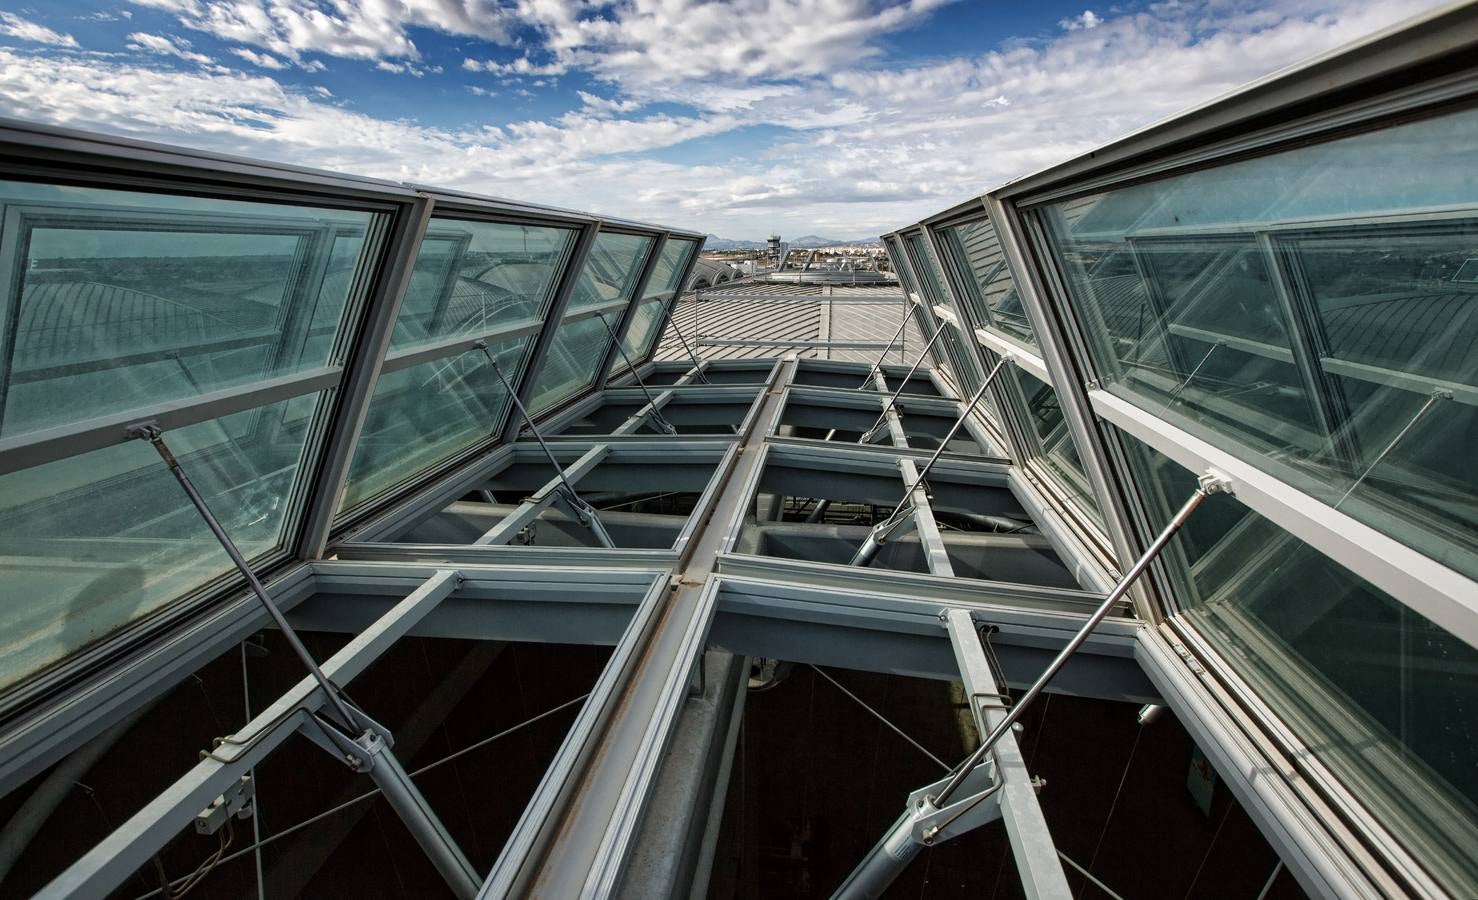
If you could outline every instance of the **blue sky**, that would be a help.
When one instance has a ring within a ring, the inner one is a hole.
[[[0,114],[399,180],[423,182],[750,238],[772,232],[858,238],[894,228],[1296,62],[1434,6],[1427,0],[1165,0],[1104,4],[962,0],[619,0],[140,0],[118,3],[17,3],[0,0]]]

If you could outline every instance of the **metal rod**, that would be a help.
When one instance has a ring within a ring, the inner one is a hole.
[[[129,436],[150,442],[181,486],[199,514],[238,570],[246,579],[252,590],[294,652],[301,660],[344,725],[356,733],[366,731],[366,724],[342,697],[338,688],[328,679],[255,574],[242,554],[208,506],[165,442],[162,430],[156,425],[150,423],[129,427]]]
[[[898,328],[887,343],[877,361],[870,367],[857,390],[862,390],[868,387],[872,380],[873,373],[880,370],[886,359],[887,354],[903,334],[907,326],[909,319],[908,315],[912,310],[911,306],[905,304],[905,310]]]
[[[1167,406],[1174,404],[1180,395],[1190,383],[1216,350],[1225,344],[1220,341],[1214,343],[1190,373],[1180,383],[1171,394],[1167,401]]]
[[[492,369],[552,466],[560,483],[558,490],[561,499],[580,523],[590,528],[603,547],[614,549],[615,545],[601,523],[595,508],[581,498],[567,477],[563,468],[542,436],[531,416],[497,363],[486,341],[479,340],[473,345],[482,351]]]
[[[888,728],[947,772],[952,772],[951,767],[919,743],[902,729],[833,678],[823,670],[813,664],[808,664],[811,669],[859,705]]]
[[[380,753],[369,773],[387,801],[454,893],[463,900],[470,900],[478,895],[482,878],[454,841],[393,753],[387,749]]]
[[[697,356],[684,337],[674,315],[670,321],[672,329],[679,339],[690,358],[694,363],[699,378],[706,384],[713,384],[704,371],[703,361]],[[637,377],[634,369],[633,376]]]
[[[1002,356],[983,380],[980,386],[912,483],[908,485],[901,499],[890,515],[870,533],[849,564],[853,566],[865,566],[875,557],[881,546],[904,519],[906,510],[912,506],[914,491],[923,484],[933,466],[939,459],[1000,371],[1013,357],[1008,354]]]
[[[877,420],[863,435],[858,443],[869,443],[872,436],[883,423],[889,411],[893,409],[897,399],[905,389],[908,383],[925,359],[936,341],[943,333],[948,323],[941,322],[920,352],[919,357],[903,378],[897,390],[890,396]]]
[[[1125,900],[1122,896],[1115,892],[1085,868],[1070,858],[1059,849],[1056,853],[1060,859],[1068,864],[1096,886],[1113,900]],[[1258,900],[1263,900],[1260,894]]]
[[[1197,488],[1173,517],[1145,552],[1119,581],[1096,610],[1091,614],[1078,631],[1010,710],[981,742],[979,747],[958,768],[933,801],[935,806],[943,806],[972,770],[984,760],[994,746],[1009,730],[1085,641],[1139,576],[1144,572],[1205,499],[1213,493],[1228,490],[1227,481],[1221,476],[1209,470],[1200,480]]]
[[[252,853],[315,824],[350,807],[379,796],[383,792],[376,787],[287,827],[280,829],[252,844],[222,858],[217,865],[225,864]],[[415,778],[491,743],[554,715],[571,706],[588,698],[586,693],[467,746],[409,773],[411,778]],[[162,886],[139,896],[133,900],[147,900],[164,892]],[[168,884],[173,888],[184,882],[187,876],[181,876]]]
[[[1439,400],[1452,399],[1453,393],[1440,389],[1433,391],[1424,404],[1399,432],[1380,452],[1351,485],[1334,505],[1336,509],[1352,494],[1397,445]]]
[[[655,426],[664,433],[670,435],[677,435],[677,429],[662,416],[660,409],[625,350],[615,332],[606,319],[603,313],[597,313],[596,317],[601,321],[646,398],[650,409],[649,418]]]

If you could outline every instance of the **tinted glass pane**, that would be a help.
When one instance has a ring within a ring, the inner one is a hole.
[[[1334,435],[1362,479],[1352,492],[1346,479],[1334,501],[1344,510],[1373,521],[1397,521],[1396,530],[1451,565],[1478,575],[1478,453],[1478,277],[1478,220],[1434,227],[1374,228],[1342,236],[1290,236],[1280,244],[1299,261],[1311,300],[1317,330],[1315,350],[1338,428]],[[1431,536],[1408,533],[1413,522]]]
[[[603,232],[598,234],[569,304],[568,311],[575,311],[629,298],[633,292],[654,237]]]
[[[406,481],[494,435],[502,425],[507,395],[481,350],[424,363],[380,376],[348,475],[342,509],[346,509]],[[492,346],[502,372],[511,382],[517,377],[527,345],[527,338],[516,338]]]
[[[1075,200],[1050,208],[1044,219],[1107,388],[1261,465],[1300,488],[1472,577],[1478,575],[1478,458],[1470,451],[1478,439],[1478,215],[1478,181],[1472,177],[1471,148],[1478,135],[1478,112],[1471,110]]]
[[[460,334],[485,333],[499,326],[542,316],[576,233],[569,229],[502,223],[478,222],[433,218],[420,248],[410,284],[397,321],[393,344],[394,349]]]
[[[1178,597],[1186,618],[1253,687],[1255,694],[1299,736],[1312,754],[1352,785],[1354,797],[1368,803],[1379,819],[1430,858],[1435,853],[1457,895],[1471,896],[1478,885],[1478,866],[1470,850],[1478,843],[1478,721],[1471,712],[1478,704],[1478,652],[1224,494],[1206,500],[1173,542],[1166,557],[1179,577]],[[1195,476],[1126,435],[1125,441],[1154,511],[1154,527],[1159,528],[1196,487]]]
[[[946,245],[959,264],[966,297],[977,322],[984,323],[1035,346],[1035,339],[994,230],[989,221],[983,219],[946,229],[944,233]]]
[[[132,441],[0,477],[0,599],[5,625],[0,645],[0,687],[4,687],[233,570],[229,560],[151,444]],[[291,492],[320,395],[309,395],[169,432],[167,443],[228,533],[250,560],[276,548],[284,537]]]
[[[626,356],[639,366],[659,336],[660,331],[659,326],[668,303],[666,299],[658,298],[641,302],[635,310],[634,317],[622,343]],[[619,355],[613,363],[614,368],[625,368],[625,360]],[[689,337],[690,342],[694,339]]]
[[[927,247],[921,235],[913,235],[906,238],[919,277],[923,279],[923,294],[930,304],[950,305],[949,295],[944,288],[943,275],[937,261]]]
[[[531,411],[541,411],[558,404],[591,385],[611,343],[609,332],[599,317],[591,317],[561,325],[539,374],[532,396]],[[616,323],[608,317],[607,321],[613,329]]]
[[[689,240],[669,239],[664,245],[644,292],[644,297],[665,296],[678,288],[678,284],[696,242]]]
[[[1101,524],[1101,520],[1091,488],[1083,469],[1082,463],[1067,427],[1058,396],[1052,387],[1020,369],[1013,368],[1024,395],[1029,422],[1039,441],[1043,460],[1075,497],[1082,508]]]
[[[919,288],[914,280],[905,254],[899,241],[895,238],[889,238],[884,241],[893,270],[897,273],[908,294],[919,294]]]
[[[7,288],[0,295],[0,435],[11,436],[335,364],[336,339],[363,258],[370,213],[113,191],[0,182],[0,211],[4,225],[0,266]]]

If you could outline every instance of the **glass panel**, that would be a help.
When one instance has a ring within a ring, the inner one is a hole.
[[[648,236],[603,232],[597,236],[573,295],[570,299],[567,313],[630,298],[654,239]]]
[[[1473,180],[1470,149],[1478,138],[1478,111],[1470,110],[1049,206],[1044,220],[1108,387],[1470,576],[1478,576],[1478,460],[1470,451],[1478,434],[1478,277],[1478,181]]]
[[[334,346],[366,248],[371,213],[0,181],[0,275],[8,286],[0,298],[0,435],[7,437],[336,364]]]
[[[944,286],[943,274],[936,259],[926,246],[922,235],[910,235],[906,239],[911,254],[923,283],[923,292],[929,303],[950,306],[950,297]]]
[[[623,340],[622,345],[627,357],[640,366],[641,361],[651,350],[659,335],[663,316],[667,307],[668,299],[660,298],[641,302],[635,310],[634,317]],[[613,364],[614,368],[622,369],[626,367],[624,359],[618,355]],[[695,338],[689,337],[690,342]]]
[[[912,294],[919,294],[919,288],[914,280],[904,251],[896,238],[888,238],[885,243],[893,270],[897,273],[907,293]]]
[[[945,244],[961,273],[960,281],[965,291],[965,299],[978,323],[985,323],[1030,345],[1036,346],[1035,338],[992,225],[988,220],[983,219],[944,229],[943,236]]]
[[[573,396],[592,384],[611,344],[609,333],[599,318],[591,317],[560,326],[539,374],[529,407],[531,412],[536,413],[556,405]],[[612,328],[617,324],[608,319]]]
[[[1478,731],[1472,711],[1478,704],[1478,652],[1224,494],[1207,499],[1172,544],[1165,558],[1180,581],[1178,596],[1185,620],[1205,637],[1315,756],[1349,784],[1352,794],[1425,859],[1433,859],[1456,895],[1473,896],[1478,885],[1478,861],[1470,851],[1478,842]],[[1157,530],[1196,487],[1196,476],[1126,435],[1125,442],[1152,509],[1152,524]]]
[[[466,333],[482,334],[500,326],[542,317],[576,234],[575,230],[540,226],[433,218],[428,226],[396,324],[392,350]]]
[[[973,351],[975,343],[972,335],[967,338],[963,333],[965,324],[951,302],[944,273],[936,256],[922,235],[911,235],[906,239],[915,261],[924,274],[926,296],[930,302],[954,310],[958,322],[949,324],[944,334],[934,346],[934,357],[948,359],[952,370],[959,376],[960,389],[969,395],[978,387],[982,374],[978,358]],[[934,328],[942,323],[935,321]]]
[[[1052,387],[1019,368],[1010,367],[1016,375],[1025,399],[1027,416],[1040,445],[1042,461],[1074,495],[1082,509],[1101,525],[1102,519],[1080,458],[1065,422],[1058,396]]]
[[[696,245],[696,241],[670,238],[665,244],[654,266],[653,272],[644,291],[644,298],[665,296],[676,290],[687,266],[689,256]]]
[[[142,440],[128,442],[0,477],[0,595],[6,626],[0,652],[1,689],[232,571],[230,561],[152,446]],[[321,395],[311,394],[169,432],[167,442],[211,509],[249,560],[279,547],[287,524],[290,497]]]
[[[954,325],[949,325],[940,340],[949,356],[953,361],[954,371],[961,373],[962,387],[968,399],[980,385],[983,375],[978,357],[973,349],[976,345],[973,339],[967,342],[962,336],[961,329]],[[988,401],[982,399],[982,405],[986,405]]]
[[[1478,440],[1478,279],[1462,280],[1478,266],[1478,219],[1431,227],[1369,228],[1342,235],[1291,236],[1279,244],[1297,260],[1314,308],[1315,345],[1341,442],[1363,479],[1341,509],[1385,526],[1468,575],[1478,575],[1478,456],[1472,451]],[[1431,535],[1410,534],[1410,523],[1417,523]],[[1347,478],[1335,503],[1350,489]]]
[[[435,360],[383,375],[378,381],[348,475],[341,510],[350,508],[410,479],[492,437],[502,425],[508,396],[481,351],[470,351],[451,357]],[[516,337],[491,347],[505,376],[512,381],[518,375],[529,339]]]

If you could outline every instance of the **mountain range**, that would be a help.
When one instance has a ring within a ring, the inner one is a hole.
[[[785,241],[793,249],[810,249],[845,245],[872,244],[880,243],[880,239],[876,237],[853,239],[836,239],[813,235],[806,235]],[[752,250],[763,249],[767,244],[763,241],[739,240],[723,238],[710,233],[704,246],[706,250]]]

